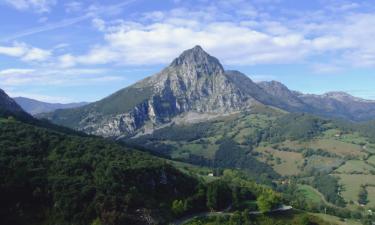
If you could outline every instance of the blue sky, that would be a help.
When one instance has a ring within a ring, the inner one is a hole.
[[[279,80],[292,89],[307,93],[319,94],[329,91],[345,91],[353,95],[375,100],[375,8],[372,1],[320,0],[303,1],[299,0],[190,0],[105,0],[98,1],[42,0],[0,0],[0,87],[13,96],[23,96],[51,102],[94,101],[102,98],[145,77],[160,71],[184,50],[199,45],[222,62],[225,68],[240,70],[256,81],[269,80]]]

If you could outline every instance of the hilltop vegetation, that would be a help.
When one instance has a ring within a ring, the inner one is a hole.
[[[161,160],[98,138],[82,137],[56,132],[26,124],[10,119],[0,119],[0,171],[2,178],[0,182],[1,208],[1,224],[89,224],[94,221],[99,221],[104,224],[138,223],[142,224],[142,217],[146,216],[157,221],[163,221],[172,217],[170,205],[174,199],[187,197],[193,194],[198,183],[195,179],[185,175]]]
[[[145,224],[162,224],[185,215],[212,210],[222,210],[228,207],[240,210],[247,209],[251,206],[253,210],[269,211],[282,203],[281,195],[267,187],[259,185],[248,179],[246,175],[233,171],[226,170],[220,178],[208,183],[194,175],[192,176],[175,168],[165,161],[138,151],[123,147],[110,141],[95,137],[79,136],[23,123],[11,118],[0,118],[0,174],[2,178],[0,182],[0,212],[1,224],[7,225],[40,224]]]
[[[252,224],[261,225],[330,225],[333,223],[328,223],[321,219],[316,216],[309,215],[305,213],[289,213],[280,215],[258,216],[252,216],[248,214],[248,211],[241,211],[243,212],[238,211],[232,215],[224,217],[217,216],[213,216],[208,218],[200,219],[196,219],[186,224],[187,225],[254,225]]]
[[[163,146],[163,154],[174,159],[208,167],[240,168],[244,171],[257,171],[258,181],[270,184],[270,180],[282,182],[287,182],[291,179],[296,179],[298,183],[315,189],[320,195],[311,206],[302,206],[302,208],[319,212],[324,212],[324,206],[333,207],[328,211],[332,214],[351,218],[353,213],[355,219],[367,214],[365,210],[371,208],[375,199],[372,182],[375,169],[373,161],[375,150],[374,140],[371,136],[371,128],[363,124],[349,123],[321,118],[306,114],[286,114],[267,108],[268,113],[260,112],[244,113],[221,118],[202,123],[187,125],[174,125],[156,131],[152,134],[125,141],[134,145],[141,146],[151,151],[160,150],[159,146]],[[361,186],[365,188],[367,193],[367,200],[364,208],[359,207]],[[251,166],[239,163],[244,159],[251,160]]]

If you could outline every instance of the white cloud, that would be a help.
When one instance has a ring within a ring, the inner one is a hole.
[[[297,61],[302,59],[310,52],[307,48],[313,45],[302,36],[297,33],[287,32],[284,28],[282,34],[276,35],[272,33],[258,31],[249,26],[233,22],[212,22],[200,21],[196,18],[206,18],[200,13],[191,18],[175,17],[168,16],[165,20],[149,24],[131,21],[125,21],[119,22],[115,25],[107,25],[105,28],[105,22],[101,20],[95,21],[100,31],[104,31],[104,37],[107,43],[106,45],[96,46],[90,50],[87,54],[74,56],[62,56],[61,61],[70,61],[64,65],[118,63],[130,65],[155,64],[168,63],[181,52],[198,44],[203,46],[210,53],[218,57],[226,64],[248,64],[271,63],[284,63]],[[176,10],[173,10],[172,15],[187,15],[183,13],[176,14]],[[274,28],[276,23],[271,23]]]
[[[213,55],[218,57],[224,64],[237,65],[244,65],[309,62],[315,72],[333,72],[345,67],[375,67],[375,43],[372,39],[375,35],[375,14],[346,13],[330,17],[331,10],[311,12],[307,16],[303,14],[295,14],[296,19],[273,18],[258,10],[246,1],[240,0],[233,1],[219,1],[219,7],[208,4],[204,9],[191,10],[184,8],[176,8],[169,11],[157,11],[143,14],[136,20],[125,20],[105,21],[101,19],[94,19],[92,23],[104,36],[105,44],[94,46],[83,55],[68,54],[60,57],[61,64],[66,66],[104,64],[114,63],[127,65],[160,64],[166,64],[184,50],[199,44]],[[226,12],[239,4],[243,10],[253,10],[253,13],[244,13],[238,10],[231,14]],[[342,4],[341,10],[349,11],[360,6],[354,4]],[[321,62],[325,56],[329,56],[327,61]]]
[[[16,43],[12,45],[14,46],[0,46],[0,55],[4,55],[8,56],[17,57],[21,56],[25,53],[25,49],[24,46]]]
[[[100,31],[105,31],[106,25],[104,20],[98,18],[94,18],[92,21],[93,26]]]
[[[22,60],[27,61],[45,61],[47,59],[51,56],[51,52],[50,51],[37,48],[30,48],[27,52],[22,58]]]
[[[84,85],[107,82],[119,81],[124,79],[122,76],[107,75],[108,71],[104,69],[82,69],[84,68],[66,69],[43,68],[31,69],[10,68],[8,69],[0,70],[0,85],[8,87],[20,87],[26,85],[29,87],[36,86],[48,86],[52,85],[59,86],[77,86]]]
[[[49,50],[47,50],[30,46],[24,43],[20,43],[16,42],[11,46],[0,46],[0,55],[4,55],[14,57],[16,57],[28,62],[43,61],[47,60],[51,55],[53,53]]]
[[[65,4],[65,11],[69,13],[76,12],[78,12],[82,10],[83,8],[83,3],[78,1],[72,1]]]
[[[75,66],[76,62],[75,63],[75,59],[72,55],[68,54],[65,54],[63,55],[59,57],[58,56],[58,60],[57,64],[58,66],[63,68],[67,67],[71,67]]]
[[[51,8],[51,7],[55,5],[57,1],[55,0],[5,0],[6,3],[18,10],[22,10],[22,11],[26,10],[30,10],[34,11],[38,13],[42,13],[49,12]]]
[[[258,31],[246,26],[230,22],[214,22],[206,23],[188,19],[180,18],[171,18],[169,17],[167,21],[144,24],[124,21],[116,26],[109,26],[105,29],[101,26],[105,24],[101,22],[100,30],[105,30],[104,37],[107,43],[106,45],[98,46],[91,49],[87,54],[75,56],[71,55],[67,55],[60,57],[64,65],[89,64],[95,64],[118,63],[131,65],[152,64],[168,63],[181,52],[198,44],[203,46],[207,51],[220,58],[224,63],[231,64],[283,63],[288,62],[297,61],[305,56],[309,52],[306,49],[308,43],[302,36],[293,33],[281,35],[273,35]]]
[[[343,67],[338,65],[332,64],[328,64],[320,63],[322,64],[318,64],[312,65],[312,69],[314,73],[321,74],[335,74],[342,71],[343,69]]]
[[[9,75],[18,74],[20,75],[29,74],[35,71],[33,70],[35,69],[25,69],[13,68],[9,68],[11,69],[0,70],[0,76],[3,75]]]

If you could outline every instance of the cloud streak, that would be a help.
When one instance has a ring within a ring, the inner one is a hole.
[[[4,2],[16,9],[22,11],[30,10],[39,13],[46,13],[50,11],[53,6],[57,3],[57,0],[4,0]]]
[[[91,6],[84,14],[84,15],[63,20],[58,22],[52,23],[45,25],[24,30],[4,38],[0,39],[0,42],[6,42],[18,39],[19,38],[28,36],[44,32],[53,30],[70,26],[81,22],[90,19],[95,18],[101,15],[105,14],[109,14],[115,11],[118,11],[137,0],[129,0],[121,3],[107,6]]]
[[[23,69],[17,68],[9,68],[11,69],[0,70],[0,83],[4,86],[10,87],[14,87],[28,85],[29,87],[36,86],[48,86],[52,85],[59,86],[77,86],[107,82],[120,81],[124,79],[123,77],[119,76],[107,75],[108,71],[103,69],[74,69],[60,70],[49,68],[40,68],[36,69],[30,68]]]

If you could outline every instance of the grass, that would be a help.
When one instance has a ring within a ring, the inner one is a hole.
[[[375,207],[375,187],[371,186],[369,186],[365,189],[367,189],[369,202],[367,205],[369,207],[373,207],[371,208]]]
[[[264,162],[265,162],[272,166],[275,171],[281,175],[285,176],[292,175],[296,175],[300,173],[301,171],[300,167],[302,166],[303,161],[303,157],[301,153],[291,152],[280,151],[269,147],[260,147],[256,149],[256,151],[262,154],[260,159]],[[276,162],[278,157],[280,160],[280,164]]]
[[[323,132],[323,136],[326,138],[334,138],[336,134],[340,134],[341,132],[340,130],[336,129],[329,129]]]
[[[369,144],[367,145],[366,146],[366,151],[370,153],[375,154],[375,145],[373,144]]]
[[[345,224],[333,223],[325,220],[317,214],[307,213],[304,212],[291,210],[291,211],[279,213],[268,214],[267,216],[261,215],[255,215],[251,216],[251,221],[255,224],[301,224],[300,221],[304,218],[308,218],[310,222],[309,224],[324,225],[358,225],[356,224]],[[217,221],[222,221],[226,224],[231,224],[233,223],[228,223],[231,215],[231,213],[211,213],[211,215],[200,217],[196,217],[183,224],[186,225],[191,225],[195,224],[208,225],[218,224]]]
[[[345,157],[343,156],[363,157],[367,155],[367,154],[363,152],[361,146],[350,143],[348,143],[333,139],[324,139],[318,138],[320,139],[315,139],[310,141],[304,142],[291,141],[287,141],[283,142],[282,146],[284,147],[288,147],[292,149],[306,148],[319,149],[319,148],[338,155]]]
[[[343,197],[347,202],[352,201],[356,203],[358,200],[358,194],[360,190],[361,185],[372,184],[370,185],[375,185],[375,175],[365,175],[361,174],[357,175],[343,174],[336,174],[335,176],[340,177],[339,182],[343,187],[342,195]],[[369,195],[368,198],[370,202],[375,202],[375,195]]]
[[[371,170],[375,172],[375,168],[364,161],[360,160],[348,160],[340,167],[336,170],[335,171],[335,172],[348,174],[355,173],[370,174]]]
[[[234,140],[238,143],[244,143],[246,140],[249,133],[253,133],[254,132],[254,128],[244,128],[240,130],[234,138]]]
[[[308,157],[307,164],[304,169],[304,171],[310,171],[315,170],[323,172],[330,172],[334,169],[338,167],[342,164],[344,160],[339,158],[335,158],[319,156],[320,155],[313,155],[315,156]]]
[[[371,156],[368,160],[367,158],[367,162],[373,165],[375,165],[375,155]]]
[[[187,163],[169,160],[166,161],[175,167],[182,172],[186,174],[193,174],[198,176],[202,178],[207,182],[210,182],[218,179],[219,178],[207,175],[213,172],[211,168],[203,167],[194,165]]]
[[[189,143],[182,146],[181,150],[187,151],[195,155],[203,156],[203,157],[211,159],[214,158],[215,153],[218,149],[218,146],[213,144],[205,144],[193,143]]]
[[[220,145],[216,141],[226,138],[232,138],[236,142],[246,149],[247,145],[246,141],[251,138],[250,136],[261,129],[267,127],[274,118],[265,115],[255,114],[235,114],[211,120],[207,126],[196,127],[196,125],[190,125],[182,126],[172,131],[159,131],[159,135],[164,136],[160,140],[154,141],[156,142],[168,145],[174,147],[175,151],[171,152],[171,158],[184,158],[191,154],[209,159],[213,159]],[[194,137],[194,135],[186,135],[186,133],[190,134],[195,133],[197,128],[201,134],[196,136],[200,139],[195,138],[190,140],[188,137]],[[189,136],[184,139],[180,137],[184,137]]]
[[[357,221],[351,220],[342,221],[340,218],[333,216],[325,214],[317,213],[311,213],[311,215],[313,215],[329,223],[329,224],[344,225],[361,225],[361,223]]]
[[[320,204],[318,203],[325,202],[322,198],[322,196],[319,192],[319,191],[308,185],[298,185],[298,190],[302,193],[303,193],[306,199],[307,200],[313,203]]]

